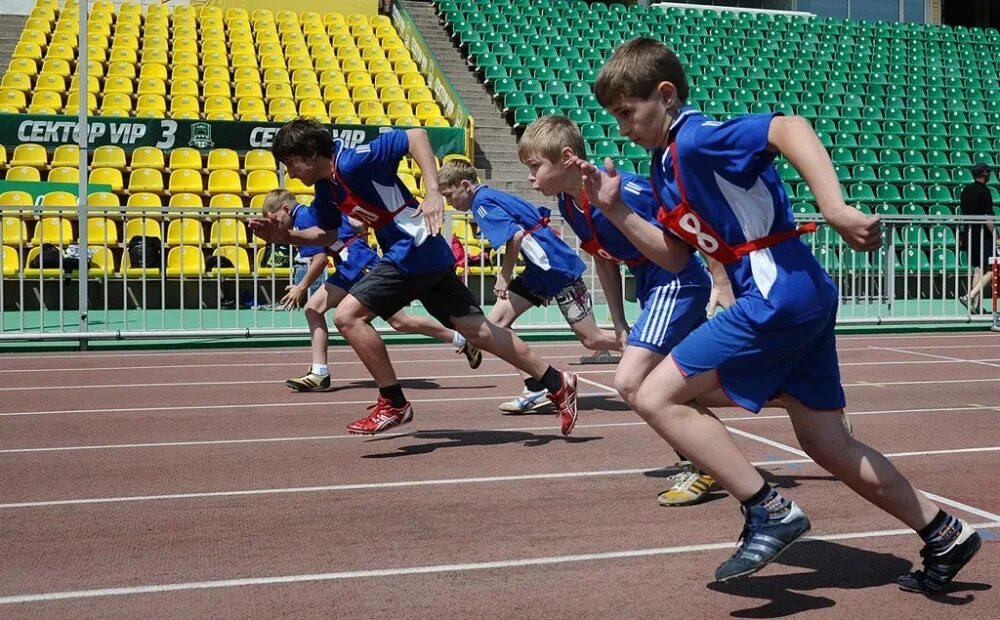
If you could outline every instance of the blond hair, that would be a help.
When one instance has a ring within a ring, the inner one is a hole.
[[[459,185],[463,181],[468,181],[475,185],[479,183],[479,179],[478,174],[474,166],[466,160],[460,159],[453,159],[443,164],[437,173],[439,185],[443,187],[454,187]]]
[[[559,161],[564,148],[569,147],[577,157],[587,158],[587,148],[579,127],[576,123],[567,117],[555,115],[547,115],[539,118],[526,128],[518,143],[518,155],[522,162],[534,155],[540,155],[552,162]]]
[[[659,84],[665,81],[673,84],[680,102],[686,102],[689,94],[689,87],[685,71],[678,57],[669,47],[658,41],[647,38],[638,38],[627,42],[618,47],[600,71],[594,85],[594,92],[599,104],[606,108],[627,97],[633,97],[643,99],[650,97]]]
[[[271,190],[266,196],[262,204],[262,212],[265,216],[271,213],[275,213],[286,207],[291,209],[297,204],[297,200],[294,194],[288,190],[280,189]]]

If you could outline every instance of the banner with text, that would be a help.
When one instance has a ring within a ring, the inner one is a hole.
[[[265,123],[133,118],[89,117],[88,142],[91,148],[107,145],[118,145],[129,151],[141,147],[155,147],[165,151],[186,146],[205,151],[215,148],[230,148],[242,153],[254,149],[269,149],[275,134],[283,123]],[[79,132],[76,118],[72,116],[11,114],[0,113],[0,144],[11,149],[20,144],[40,144],[49,149],[65,144],[76,144]],[[465,152],[465,129],[461,127],[440,128],[426,127],[429,137],[436,156]],[[389,131],[394,127],[363,125],[331,125],[331,134],[340,138],[351,148],[371,141],[381,133]]]

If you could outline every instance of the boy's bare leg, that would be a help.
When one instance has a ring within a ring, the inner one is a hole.
[[[488,316],[488,320],[495,325],[504,328],[510,328],[518,317],[534,306],[530,301],[512,292],[508,292],[507,299],[497,299]]]
[[[334,320],[334,324],[350,345],[373,378],[377,387],[384,388],[397,384],[398,382],[384,343],[370,322],[376,315],[352,295],[347,295],[339,305]]]
[[[388,319],[389,325],[396,331],[400,333],[415,334],[419,334],[428,336],[444,342],[451,343],[454,336],[454,331],[446,327],[436,320],[427,317],[411,315],[401,310]]]
[[[783,395],[782,400],[789,413],[797,438],[804,451],[822,467],[833,474],[860,495],[915,530],[919,530],[929,524],[939,510],[938,506],[917,490],[911,484],[884,455],[849,435],[842,423],[843,410],[820,411],[809,408],[800,401],[788,395]]]
[[[622,343],[618,334],[613,330],[603,329],[599,327],[592,313],[584,318],[569,325],[576,337],[586,348],[597,351],[610,351],[623,352]]]
[[[329,310],[336,307],[347,295],[347,290],[324,283],[308,300],[304,312],[310,330],[311,340],[312,364],[328,365],[328,345],[329,335],[325,315]]]
[[[510,330],[493,323],[484,316],[477,314],[471,314],[461,317],[451,317],[452,322],[456,330],[470,342],[481,350],[491,353],[523,372],[536,379],[540,378],[550,365],[543,360],[520,338]]]

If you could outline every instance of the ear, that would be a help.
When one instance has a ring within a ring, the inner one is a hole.
[[[565,163],[577,156],[574,150],[570,146],[566,146],[561,149],[560,153],[563,163]]]
[[[676,99],[676,95],[677,91],[675,86],[672,82],[664,81],[657,85],[656,89],[666,103],[671,106]]]

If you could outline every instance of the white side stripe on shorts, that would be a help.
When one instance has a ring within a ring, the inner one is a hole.
[[[669,327],[673,312],[675,308],[680,289],[679,282],[675,280],[668,285],[657,287],[654,299],[649,311],[648,320],[640,337],[642,341],[651,344],[658,344],[662,343]]]

